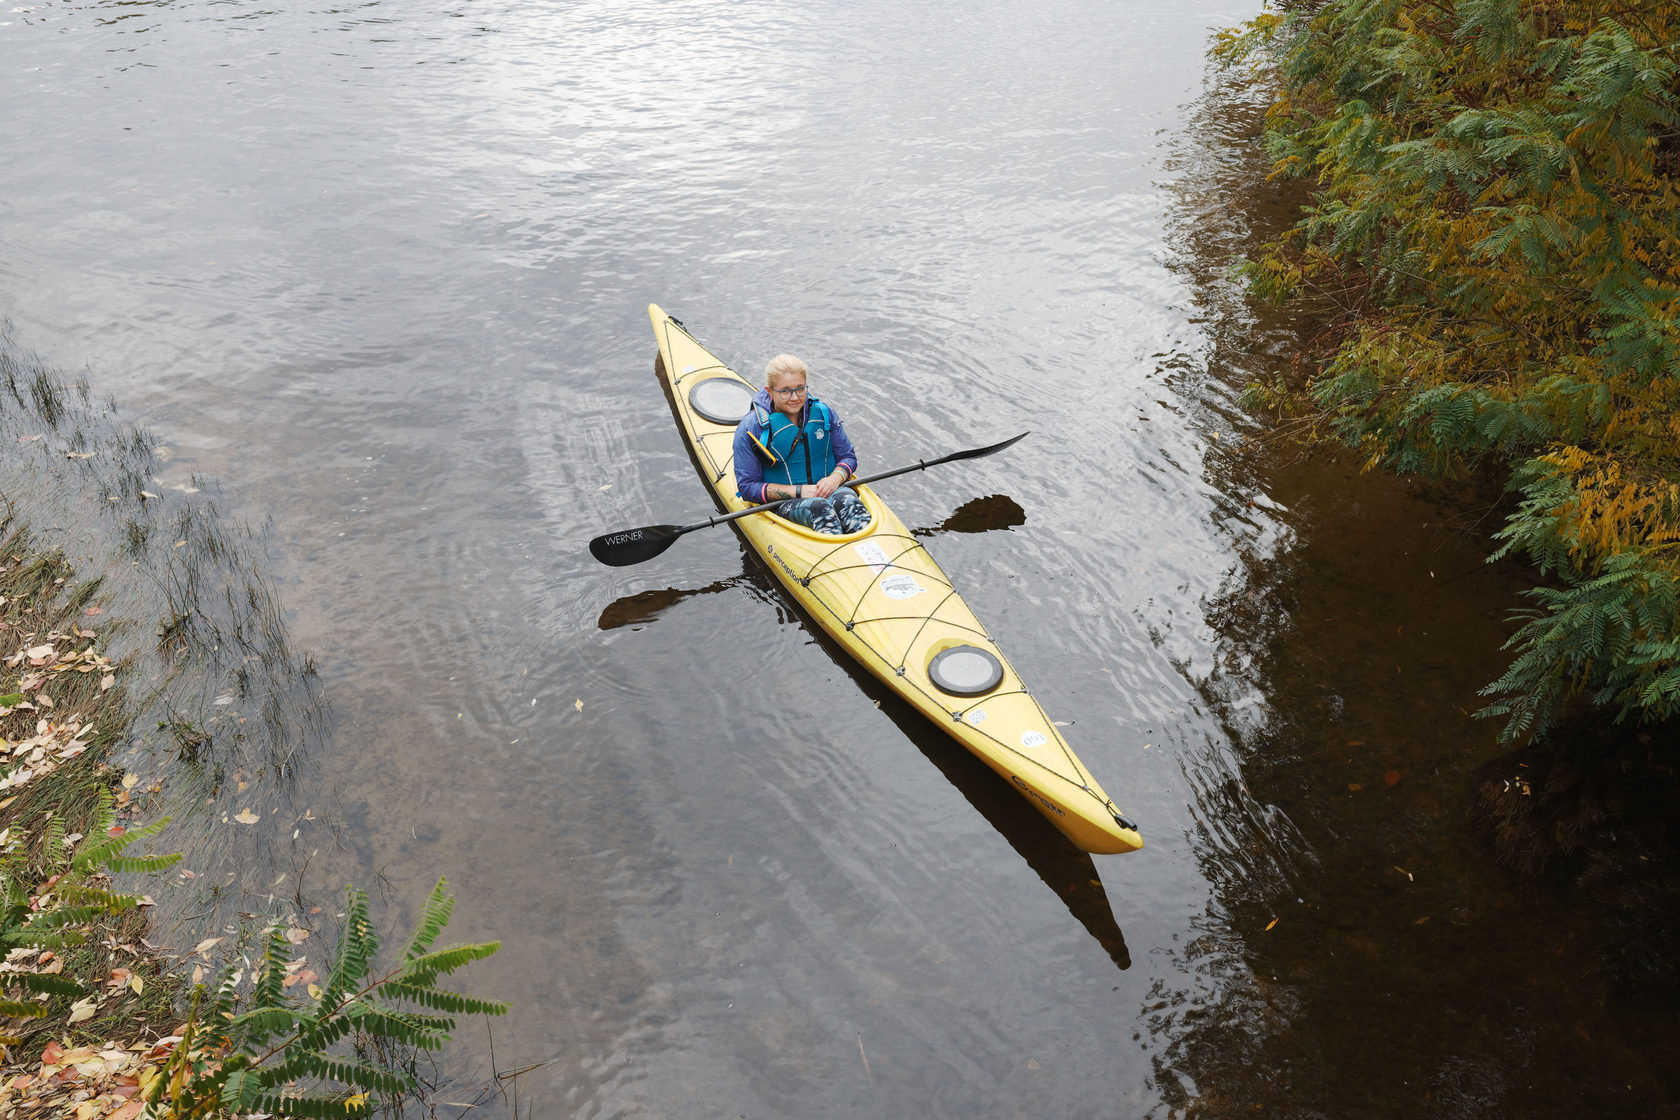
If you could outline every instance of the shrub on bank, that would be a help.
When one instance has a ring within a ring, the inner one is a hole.
[[[1221,39],[1219,54],[1268,68],[1276,88],[1266,136],[1277,176],[1315,176],[1318,190],[1302,221],[1244,268],[1254,291],[1271,299],[1315,299],[1332,316],[1328,343],[1309,374],[1250,385],[1246,398],[1306,439],[1337,439],[1358,450],[1368,466],[1445,475],[1488,467],[1504,472],[1518,500],[1497,537],[1559,582],[1533,591],[1507,672],[1484,690],[1508,740],[1543,734],[1578,697],[1652,724],[1680,716],[1680,7],[1656,2],[1461,0],[1457,4],[1330,0],[1287,4]]]

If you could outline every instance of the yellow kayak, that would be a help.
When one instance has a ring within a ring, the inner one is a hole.
[[[807,615],[864,667],[1007,780],[1080,849],[1102,855],[1141,849],[1141,836],[1084,767],[932,557],[868,485],[856,490],[873,517],[869,526],[854,534],[827,537],[767,511],[732,521],[735,528]],[[657,371],[696,466],[726,513],[750,505],[735,494],[732,441],[736,424],[747,411],[756,387],[732,371],[655,304],[647,309],[660,347]]]

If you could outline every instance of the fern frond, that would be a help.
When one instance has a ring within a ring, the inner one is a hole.
[[[48,1008],[40,1003],[19,1001],[6,998],[0,998],[0,1015],[16,1018],[34,1018],[43,1017],[48,1014]],[[5,1043],[6,1046],[14,1043]]]
[[[405,985],[417,985],[430,984],[440,975],[452,973],[470,962],[486,958],[499,950],[500,941],[484,943],[458,945],[425,953],[406,961],[390,982]]]
[[[60,974],[18,972],[0,974],[0,980],[4,981],[5,986],[30,992],[43,993],[59,996],[78,996],[84,993],[84,986],[73,978]]]
[[[394,981],[380,987],[379,993],[383,998],[405,1001],[454,1015],[470,1015],[474,1014],[495,1015],[506,1014],[510,1008],[509,1004],[466,996],[455,992],[428,986],[403,984]]]
[[[334,966],[324,990],[323,1003],[333,1005],[340,1003],[368,977],[373,959],[378,951],[378,940],[369,920],[366,893],[354,888],[346,888],[347,904]]]
[[[415,960],[428,951],[448,922],[455,905],[454,899],[447,894],[447,880],[441,876],[424,903],[422,917],[404,952],[405,960]]]

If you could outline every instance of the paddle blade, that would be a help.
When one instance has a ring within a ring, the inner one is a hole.
[[[629,566],[651,559],[666,550],[684,531],[682,527],[671,525],[654,525],[611,533],[593,539],[589,544],[589,550],[598,561],[609,566]]]
[[[1008,448],[1026,437],[1031,432],[1024,432],[1016,436],[996,444],[981,448],[953,453],[945,457],[940,461],[951,462],[981,457],[993,454]]]

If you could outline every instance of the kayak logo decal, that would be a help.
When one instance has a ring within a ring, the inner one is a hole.
[[[876,574],[882,573],[885,569],[894,566],[882,547],[874,541],[865,541],[854,544],[854,550],[866,564],[872,568]]]
[[[879,585],[884,594],[890,598],[899,600],[911,598],[926,591],[917,581],[913,574],[899,573],[882,579]]]
[[[771,558],[793,579],[798,580],[802,578],[796,574],[776,550],[773,545],[768,544],[765,546],[767,555]]]
[[[1052,812],[1058,816],[1064,817],[1067,815],[1062,808],[1041,794],[1030,786],[1018,776],[1012,776],[1012,780],[1025,795],[1039,804],[1047,811]]]

